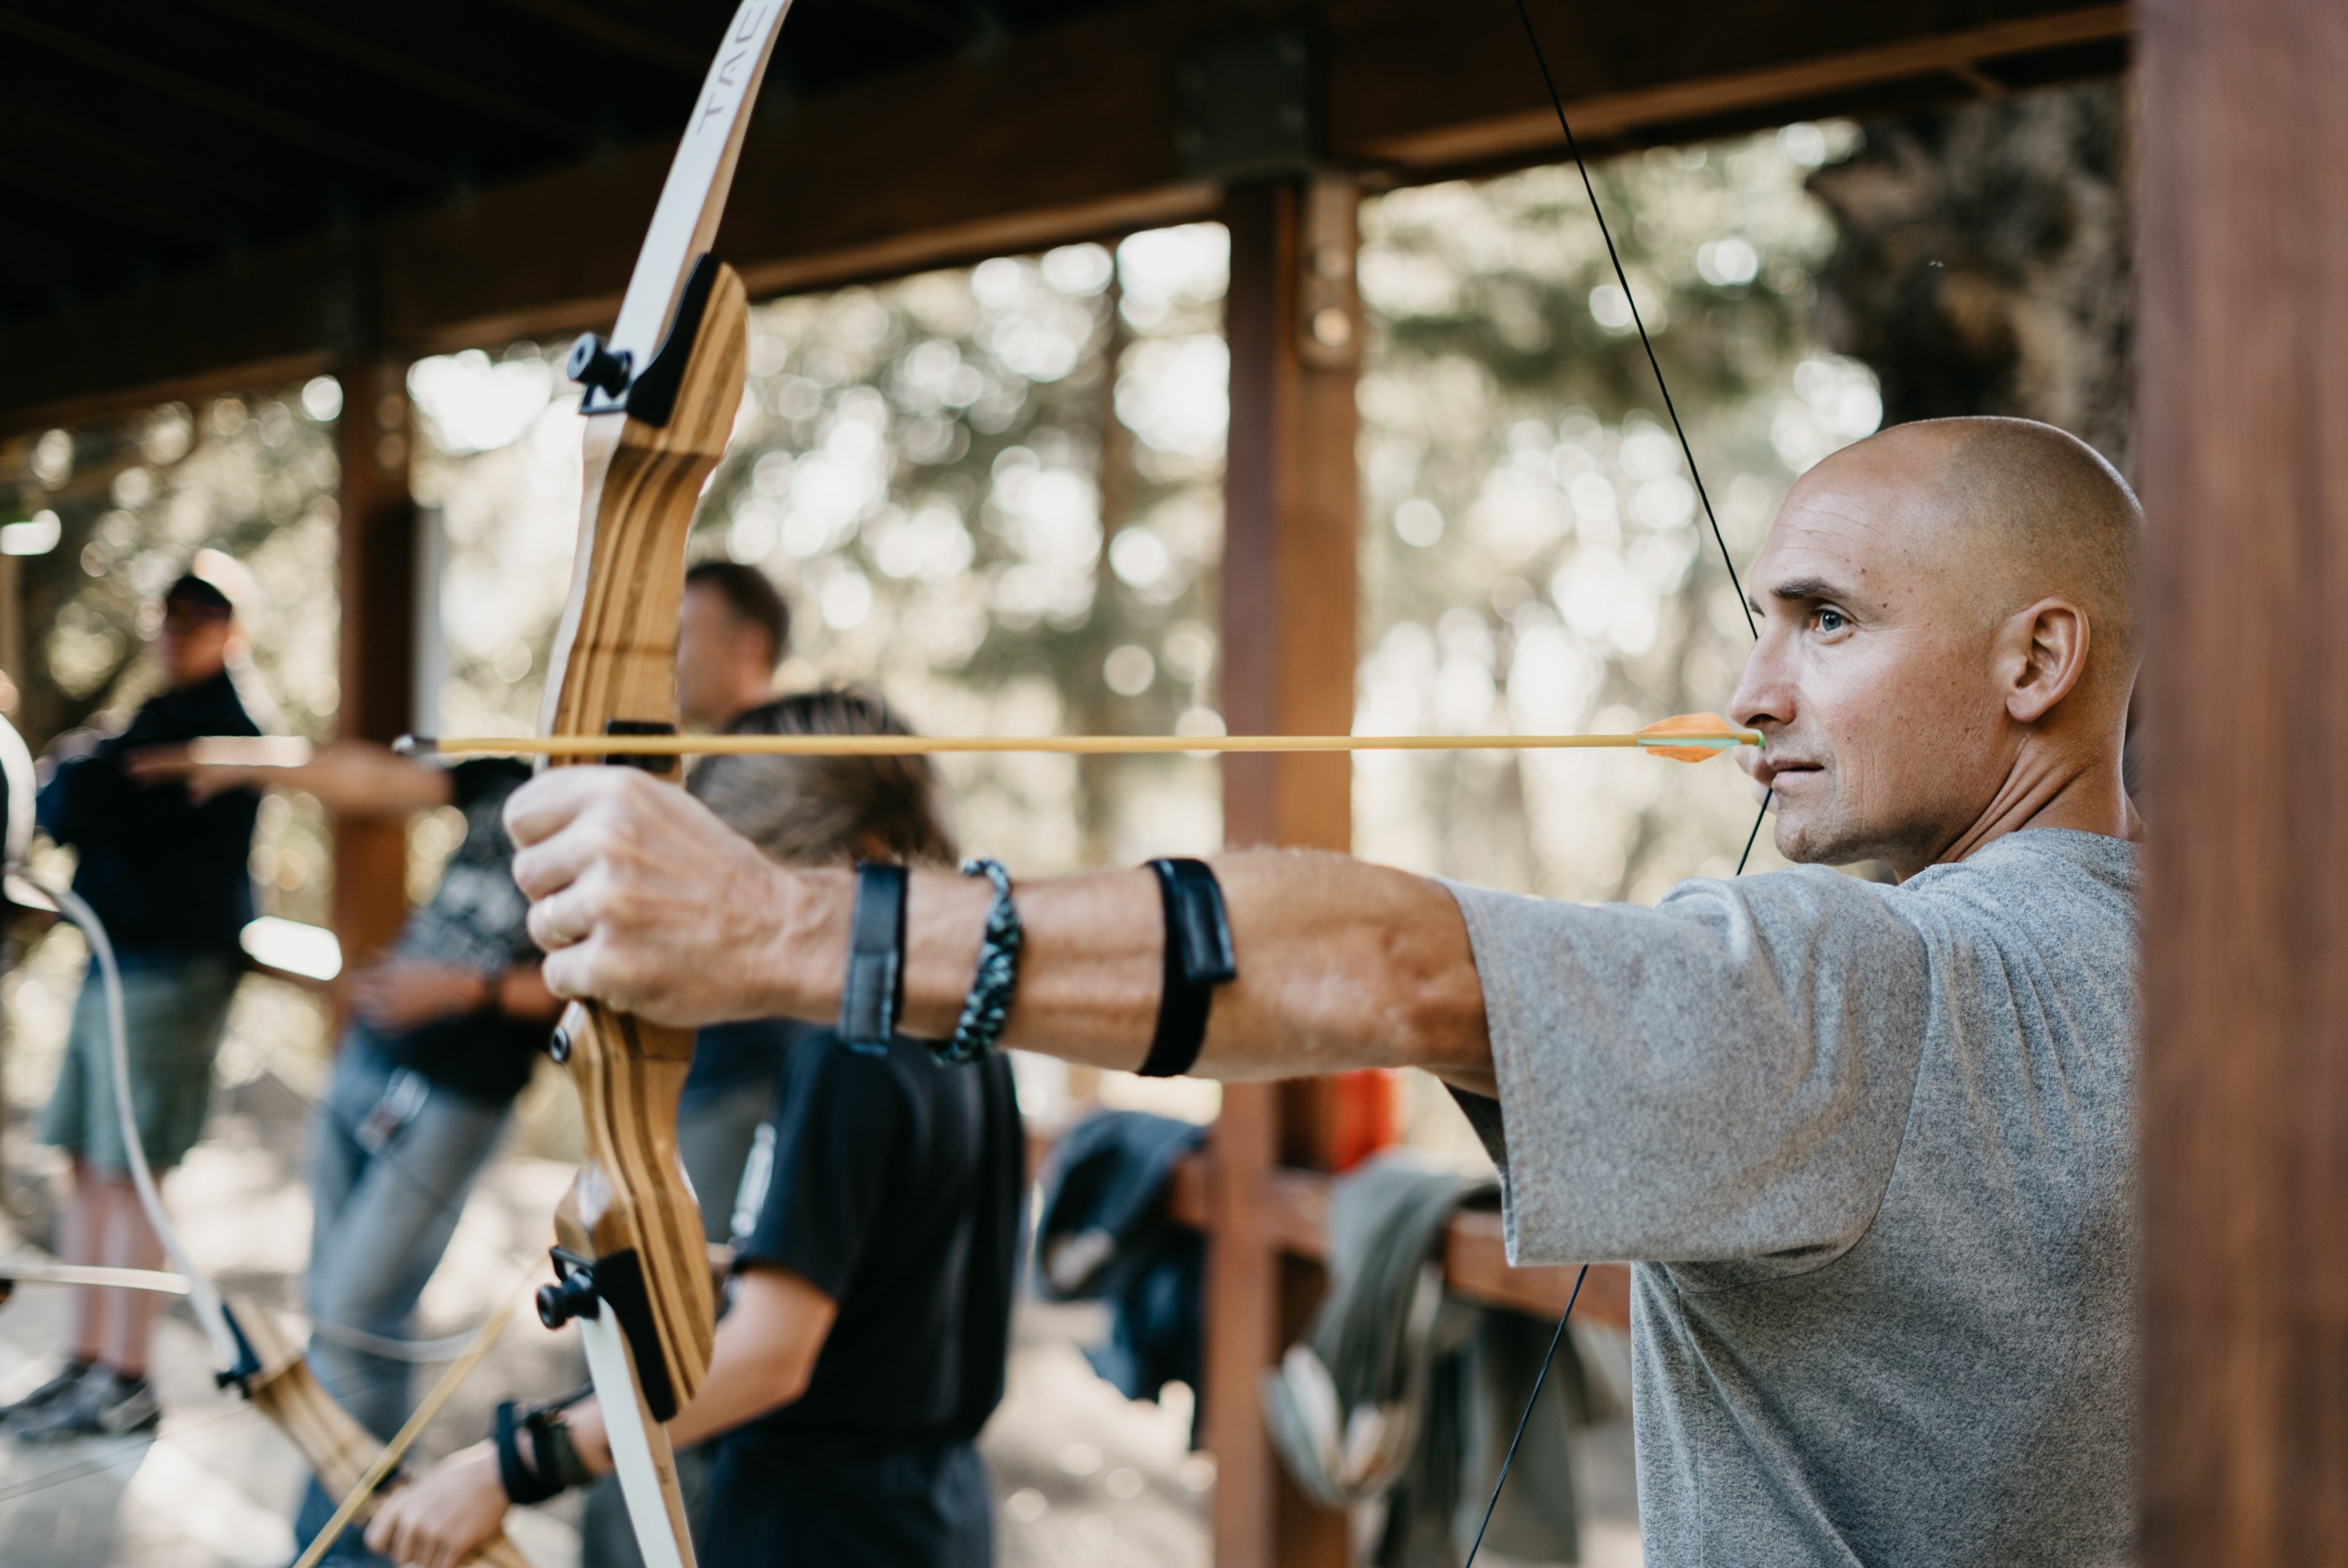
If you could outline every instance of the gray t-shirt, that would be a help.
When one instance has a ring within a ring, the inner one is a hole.
[[[2137,850],[2125,841],[2043,828],[2003,836],[1970,858],[1889,888],[1816,868],[1677,886],[1658,907],[1586,907],[1457,886],[1486,997],[1500,1102],[1461,1097],[1502,1165],[1509,1250],[1519,1262],[1638,1259],[1633,1276],[1634,1411],[1643,1529],[1649,1564],[2104,1564],[2129,1560],[2135,1457]]]

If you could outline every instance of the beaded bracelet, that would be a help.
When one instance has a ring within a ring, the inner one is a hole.
[[[951,1040],[932,1047],[932,1056],[941,1065],[960,1065],[980,1060],[994,1050],[1005,1026],[1016,980],[1017,959],[1025,935],[1013,900],[1011,877],[1001,863],[988,856],[967,860],[960,869],[964,876],[984,876],[994,886],[994,897],[989,910],[973,984]]]

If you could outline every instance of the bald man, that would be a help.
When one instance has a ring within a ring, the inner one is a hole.
[[[2129,1559],[2134,1437],[2136,820],[2121,783],[2122,729],[2138,651],[2130,589],[2140,524],[2135,497],[2091,450],[2046,425],[1965,419],[1893,428],[1819,464],[1790,493],[1752,576],[1763,630],[1730,711],[1767,737],[1756,778],[1776,791],[1777,843],[1797,869],[1679,885],[1656,907],[1588,907],[1456,886],[1325,855],[1256,852],[1220,857],[1240,976],[1216,992],[1198,1074],[1239,1080],[1416,1063],[1451,1083],[1502,1168],[1510,1253],[1520,1263],[1632,1259],[1639,1497],[1650,1563],[2117,1563]],[[848,874],[779,871],[685,798],[628,769],[547,774],[512,799],[509,815],[550,985],[681,1025],[778,1013],[821,1020],[837,1013],[853,894]],[[1135,870],[1025,885],[1016,898],[1027,937],[1004,1043],[1126,1069],[1143,1060],[1160,999],[1163,924],[1152,874]],[[916,873],[905,948],[905,1028],[947,1036],[969,988],[992,894],[983,882]],[[1889,861],[1901,880],[1882,887],[1822,867],[1867,857]]]

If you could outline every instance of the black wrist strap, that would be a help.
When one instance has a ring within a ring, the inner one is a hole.
[[[1221,892],[1210,867],[1201,860],[1160,858],[1148,864],[1159,881],[1165,924],[1164,979],[1152,1044],[1138,1074],[1145,1077],[1175,1077],[1189,1071],[1201,1050],[1214,987],[1237,978],[1233,942]]]
[[[546,1501],[564,1490],[563,1481],[547,1474],[537,1461],[543,1457],[535,1454],[526,1459],[520,1451],[520,1432],[528,1420],[513,1400],[507,1400],[496,1407],[494,1440],[501,1484],[510,1502],[526,1505]]]
[[[865,862],[857,865],[857,888],[838,1030],[842,1042],[851,1049],[871,1053],[882,1052],[894,1034],[902,1006],[907,868],[898,864]]]

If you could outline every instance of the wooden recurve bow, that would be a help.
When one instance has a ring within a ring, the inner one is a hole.
[[[218,1360],[217,1383],[236,1388],[287,1435],[329,1493],[343,1497],[371,1471],[385,1447],[320,1385],[299,1348],[269,1308],[253,1302],[229,1302],[194,1264],[160,1197],[124,1086],[129,1075],[120,978],[110,940],[96,914],[68,887],[46,884],[24,867],[30,830],[11,827],[5,855],[9,875],[22,876],[50,899],[88,940],[105,997],[118,1120],[133,1187],[174,1272],[20,1264],[0,1269],[0,1302],[15,1281],[141,1288],[185,1296]],[[500,1531],[491,1533],[463,1562],[497,1568],[530,1568]],[[375,1510],[372,1497],[353,1516],[362,1526]],[[7,767],[5,736],[0,736],[0,768]]]
[[[555,645],[540,728],[550,735],[674,734],[678,722],[675,666],[688,531],[702,487],[724,454],[745,384],[747,301],[739,276],[710,255],[747,121],[788,0],[745,0],[733,17],[675,156],[610,341],[583,337],[572,354],[570,374],[585,386],[582,516],[573,579]],[[556,1032],[556,1050],[581,1095],[586,1154],[556,1216],[558,1284],[541,1292],[540,1315],[551,1327],[578,1321],[634,1531],[648,1568],[689,1568],[695,1560],[664,1425],[700,1389],[713,1349],[716,1308],[699,1209],[675,1148],[675,1114],[693,1050],[692,1031],[655,1026],[593,1001],[572,1005]],[[650,759],[652,772],[675,779],[679,759]]]

